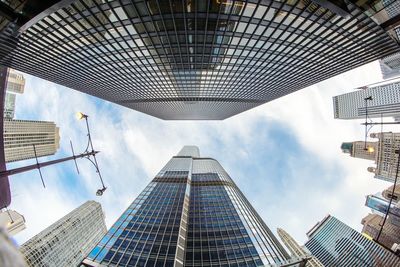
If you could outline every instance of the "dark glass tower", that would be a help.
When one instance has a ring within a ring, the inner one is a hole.
[[[88,0],[60,1],[49,8],[41,7],[29,13],[33,2],[46,2],[50,1],[3,1],[0,7],[7,18],[0,18],[0,65],[4,65],[163,119],[223,119],[367,63],[400,51],[399,46],[387,31],[395,24],[381,24],[356,1],[333,0],[329,1],[301,0],[130,0]],[[22,2],[19,8],[11,4],[8,9],[3,6],[15,2]]]
[[[279,266],[284,263],[296,265],[296,259],[289,260],[289,256],[278,241],[222,167],[216,160],[209,158],[201,158],[197,147],[187,146],[182,149],[178,155],[172,158],[138,197],[127,209],[83,262],[84,266],[271,266]]]

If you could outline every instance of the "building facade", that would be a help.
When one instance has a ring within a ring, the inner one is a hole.
[[[388,216],[387,221],[394,225],[399,226],[400,226],[400,206],[398,203],[392,202],[390,205],[390,202],[381,196],[382,195],[378,193],[374,195],[367,195],[366,198],[365,206],[371,208],[372,213],[379,215],[383,217],[384,217],[387,212],[388,212]]]
[[[354,142],[348,142],[342,143],[341,148],[342,152],[348,154],[352,157],[369,160],[376,160],[377,156],[378,146],[378,142],[372,142],[356,141]]]
[[[51,155],[55,154],[59,146],[60,138],[59,133],[59,129],[53,122],[39,121],[15,120],[10,120],[6,119],[4,122],[4,131],[3,135],[4,141],[5,162],[10,162],[28,159],[35,158],[35,149],[37,157]]]
[[[400,258],[391,252],[348,226],[333,216],[329,215],[311,229],[307,234],[309,238],[305,245],[317,259],[326,266],[400,266]]]
[[[380,66],[382,75],[384,79],[389,79],[394,78],[400,76],[400,53],[394,53],[394,54],[387,56],[383,58],[379,61]]]
[[[393,199],[394,202],[397,203],[400,201],[400,184],[396,184],[398,185],[393,185],[386,189],[382,192],[383,197],[388,200]],[[395,189],[393,193],[393,186],[394,188],[395,186],[394,190]]]
[[[24,93],[25,83],[25,79],[23,75],[12,69],[8,69],[7,81],[7,85],[6,90],[7,91],[11,93],[15,93],[22,94]]]
[[[278,227],[277,232],[278,234],[283,243],[288,249],[293,256],[298,257],[304,257],[311,256],[308,260],[305,266],[308,267],[322,267],[324,266],[318,259],[311,255],[302,247],[284,230]]]
[[[45,3],[33,6],[23,4],[18,8],[10,6],[9,17],[0,22],[0,64],[157,117],[164,119],[224,119],[367,63],[400,51],[400,46],[381,22],[375,19],[355,1],[312,1],[308,0],[260,1],[256,0],[240,1],[183,1],[179,0],[119,1],[77,0],[73,1],[40,1]],[[47,2],[55,4],[51,8]]]
[[[212,158],[200,157],[199,148],[192,146],[185,146],[176,156],[172,158],[121,216],[83,262],[83,266],[229,266],[233,265],[260,266],[279,266],[284,263],[292,263],[296,267],[296,259],[289,261],[289,256],[282,246],[219,163]]]
[[[88,201],[83,204],[29,240],[20,247],[20,251],[24,256],[29,266],[51,266],[64,267],[77,266],[97,243],[107,231],[104,219],[105,217],[100,204],[94,201]]]
[[[375,174],[375,178],[394,183],[396,175],[399,171],[397,167],[398,164],[399,154],[395,152],[400,149],[400,133],[384,132],[382,133],[374,133],[370,134],[371,138],[379,139],[375,142],[367,142],[359,141],[342,143],[341,150],[353,157],[370,160],[374,160],[376,165],[373,167],[368,167],[368,171]]]
[[[4,103],[4,118],[8,119],[12,119],[14,118],[15,110],[16,98],[16,94],[23,94],[25,85],[25,79],[23,75],[19,73],[12,69],[8,69],[7,74],[6,83],[6,93]]]
[[[400,117],[400,81],[377,86],[370,87],[366,87],[363,89],[340,95],[333,97],[334,117],[336,119],[365,119],[367,111],[369,118],[394,117]],[[373,99],[365,101],[365,99],[370,97]]]
[[[400,226],[392,224],[390,220],[386,220],[383,229],[378,239],[378,237],[381,226],[385,218],[377,214],[369,214],[362,219],[361,223],[363,226],[362,233],[366,234],[375,240],[380,244],[384,245],[386,248],[390,248],[396,243],[400,243]]]

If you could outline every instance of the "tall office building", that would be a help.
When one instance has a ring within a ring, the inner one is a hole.
[[[342,152],[348,154],[352,157],[369,160],[376,160],[378,148],[378,142],[372,142],[357,141],[353,142],[348,142],[342,143],[341,148]]]
[[[224,119],[367,63],[400,51],[400,46],[390,34],[390,28],[394,25],[391,20],[378,20],[358,1],[320,1],[300,0],[244,1],[162,0],[112,1],[90,0],[62,1],[43,1],[34,6],[29,0],[17,7],[11,6],[0,24],[0,64],[13,68],[163,119]]]
[[[14,117],[15,109],[16,97],[16,93],[21,94],[24,92],[25,82],[25,80],[22,74],[18,73],[14,70],[13,69],[9,69],[8,68],[6,81],[7,81],[6,89],[6,93],[4,103],[4,118],[9,119],[13,119]]]
[[[374,160],[377,166],[373,167],[368,167],[368,171],[373,173],[376,175],[373,177],[383,180],[388,181],[393,183],[395,179],[396,173],[400,171],[397,169],[397,165],[399,156],[400,155],[395,152],[400,149],[400,133],[385,132],[381,133],[374,133],[370,134],[370,138],[380,139],[375,142],[368,142],[358,141],[350,143],[350,142],[343,143],[341,147],[342,151],[349,154],[353,157],[365,159],[370,160]]]
[[[400,2],[397,0],[375,0],[371,1],[367,0],[359,1],[361,0],[349,0],[354,3],[364,10],[365,14],[371,17],[377,24],[381,25],[382,28],[387,31],[390,36],[395,40],[400,41],[400,26],[398,22],[400,15]],[[341,0],[338,2],[342,2]]]
[[[8,69],[7,80],[7,84],[6,91],[13,93],[23,94],[24,92],[25,83],[25,79],[23,75],[20,73],[19,73],[12,69]]]
[[[52,155],[56,152],[59,147],[60,138],[59,133],[59,129],[53,122],[39,121],[15,120],[6,120],[4,122],[4,131],[3,135],[4,139],[4,150],[6,162],[10,162],[28,159],[35,158],[35,149],[37,157]]]
[[[121,216],[83,262],[83,266],[229,266],[278,266],[284,263],[288,263],[289,256],[282,246],[216,159],[200,156],[198,148],[193,146],[185,146],[176,156],[172,158]]]
[[[400,52],[398,52],[383,58],[379,61],[383,79],[389,79],[394,78],[400,76]]]
[[[324,266],[318,259],[311,255],[292,238],[287,232],[280,228],[279,229],[278,227],[277,232],[280,238],[286,247],[287,247],[291,254],[297,257],[304,257],[311,256],[309,260],[307,262],[305,266],[308,267],[322,267]]]
[[[384,226],[378,240],[378,235],[381,228],[382,222],[383,224],[384,219],[381,215],[377,214],[369,214],[362,219],[361,223],[363,226],[362,233],[364,233],[371,237],[379,243],[383,245],[387,248],[391,248],[395,243],[400,243],[400,226],[392,224],[389,220],[386,220]]]
[[[392,83],[370,87],[333,97],[334,117],[336,119],[365,119],[367,109],[369,119],[370,118],[393,117],[400,117],[400,82],[398,81]],[[372,97],[372,100],[364,100],[369,97]]]
[[[311,252],[318,259],[326,266],[400,266],[400,258],[391,252],[348,226],[333,216],[329,215],[311,229],[307,234],[309,238],[305,245]]]
[[[394,225],[399,226],[400,226],[400,204],[394,202],[390,203],[389,201],[382,197],[383,196],[379,193],[378,193],[374,195],[367,195],[366,198],[365,206],[371,208],[372,213],[377,215],[384,216],[388,211],[388,214],[387,221]]]
[[[97,243],[107,231],[104,219],[105,217],[100,204],[94,201],[88,201],[83,204],[29,240],[20,247],[21,252],[30,266],[50,266],[64,267],[77,266]]]

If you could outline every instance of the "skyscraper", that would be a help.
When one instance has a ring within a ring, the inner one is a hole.
[[[400,266],[400,258],[391,252],[348,226],[333,216],[329,215],[311,229],[307,234],[309,238],[305,245],[311,252],[317,258],[326,266]]]
[[[383,78],[385,79],[389,79],[394,78],[398,76],[400,76],[400,52],[398,52],[383,58],[379,61]]]
[[[107,231],[104,219],[105,217],[100,204],[94,201],[88,201],[83,204],[50,226],[29,240],[21,246],[20,250],[27,262],[31,266],[51,266],[64,267],[77,266],[96,244]]]
[[[397,170],[397,164],[399,155],[395,152],[400,149],[400,133],[385,132],[383,133],[374,133],[370,134],[370,138],[380,139],[375,142],[369,142],[357,141],[352,143],[348,142],[342,144],[341,148],[344,153],[349,153],[353,157],[365,159],[370,160],[374,160],[377,165],[374,167],[369,167],[368,171],[373,173],[376,175],[373,177],[383,180],[388,181],[393,183],[395,179],[396,173],[400,170]]]
[[[60,138],[59,135],[59,129],[53,122],[39,121],[15,120],[5,120],[4,121],[4,131],[3,135],[4,139],[4,145],[5,161],[10,162],[27,159],[35,158],[35,153],[34,146],[35,146],[37,157],[52,155],[56,152],[59,147]]]
[[[305,266],[308,267],[322,267],[324,266],[318,259],[311,255],[292,238],[287,232],[280,228],[279,229],[278,227],[277,232],[280,238],[284,244],[286,246],[293,256],[300,257],[304,257],[311,256],[309,260],[307,262]]]
[[[24,92],[25,80],[22,74],[18,73],[12,69],[8,69],[7,74],[7,76],[6,81],[7,79],[6,94],[4,104],[4,118],[11,119],[15,118],[14,117],[15,109],[16,97],[16,93],[21,94]]]
[[[346,142],[342,143],[341,148],[342,152],[348,154],[352,157],[369,160],[376,160],[378,148],[378,142],[372,142],[357,141],[353,142]]]
[[[334,117],[336,119],[365,119],[367,109],[369,119],[370,118],[393,117],[400,117],[400,81],[371,87],[367,87],[363,89],[333,97]],[[372,100],[364,100],[369,97],[372,97]]]
[[[198,147],[186,146],[176,156],[172,158],[121,216],[83,262],[84,266],[143,266],[233,266],[269,266],[274,264],[279,265],[288,262],[289,256],[282,246],[219,163],[214,159],[200,156]]]
[[[363,226],[362,233],[364,233],[376,240],[387,248],[391,248],[395,243],[400,243],[400,226],[394,225],[388,220],[386,220],[384,226],[378,240],[378,235],[381,228],[382,222],[383,224],[384,218],[377,214],[369,214],[362,219],[361,223]]]
[[[217,0],[213,1],[195,0],[104,1],[96,0],[78,0],[74,1],[41,1],[39,5],[28,5],[33,1],[26,1],[17,8],[10,5],[8,15],[0,23],[0,65],[7,66],[163,119],[224,119],[354,68],[400,51],[399,45],[390,33],[392,25],[390,20],[377,20],[365,6],[356,1],[316,1],[304,0],[240,1]]]

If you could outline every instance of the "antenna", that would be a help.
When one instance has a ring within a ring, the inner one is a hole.
[[[46,188],[43,177],[41,171],[41,167],[39,162],[38,159],[37,155],[36,150],[35,144],[33,144],[34,153],[36,161],[37,168],[39,172],[42,183],[44,188]]]
[[[70,143],[72,154],[74,158],[73,158],[74,160],[76,169],[78,174],[80,174],[76,159],[76,157],[74,151],[73,145],[71,140],[70,139]]]

